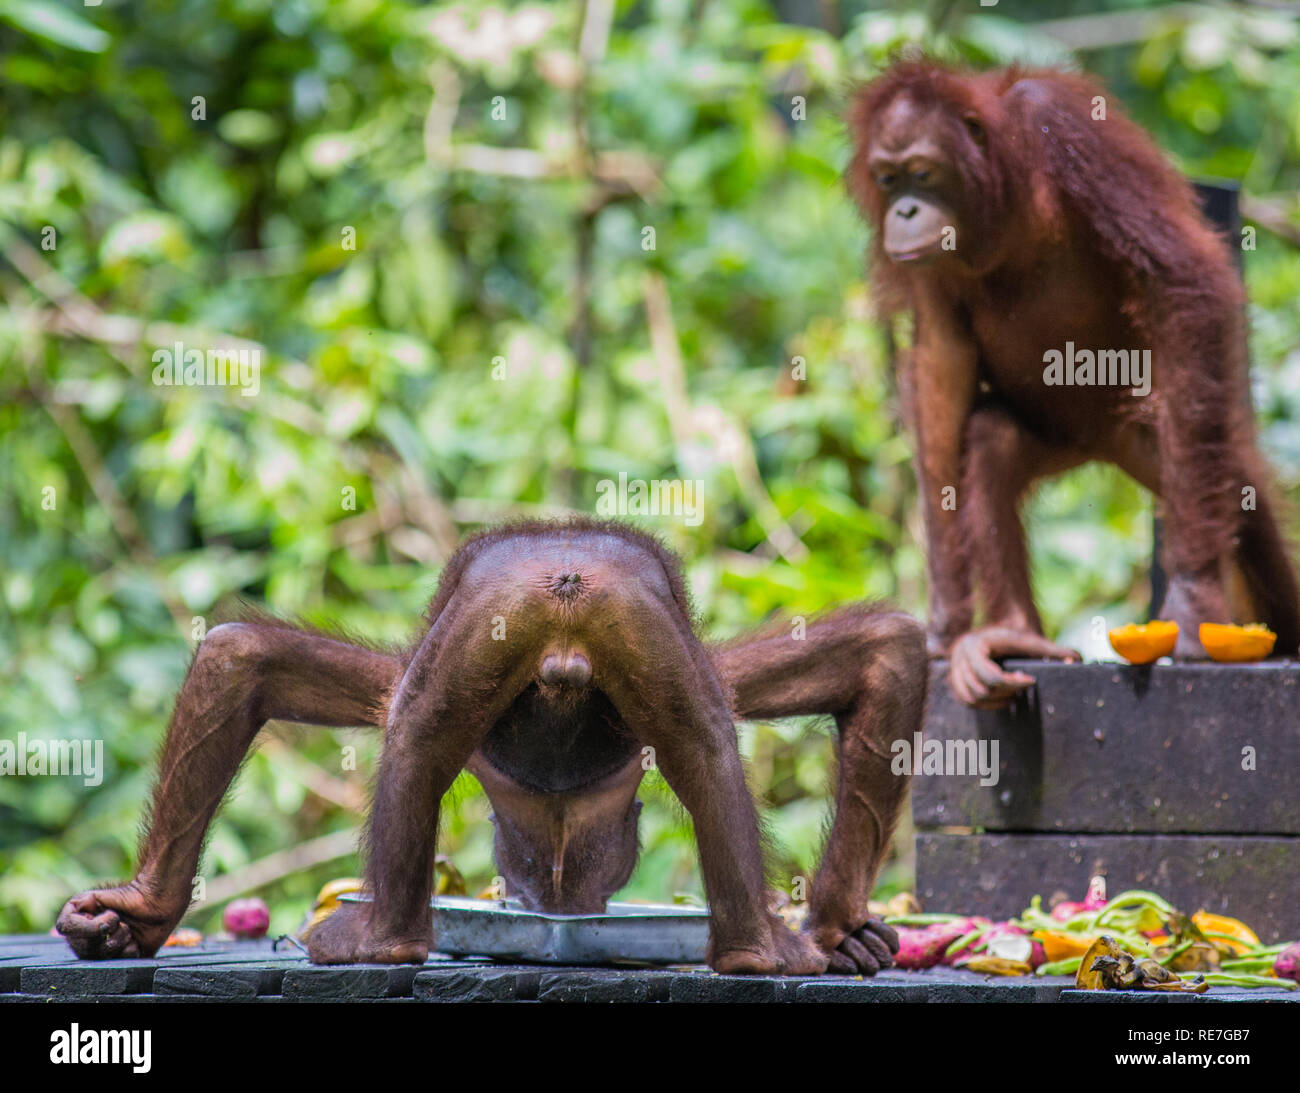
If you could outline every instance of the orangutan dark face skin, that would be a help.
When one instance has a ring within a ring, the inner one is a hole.
[[[1264,621],[1277,633],[1277,652],[1293,656],[1300,644],[1300,594],[1268,490],[1269,474],[1256,445],[1246,394],[1242,288],[1228,247],[1201,215],[1192,189],[1099,86],[1084,77],[1041,69],[962,73],[925,61],[894,65],[856,94],[848,121],[855,148],[848,179],[852,193],[873,229],[873,292],[884,313],[911,312],[914,343],[901,362],[900,391],[915,441],[918,492],[927,531],[930,653],[950,660],[949,685],[958,698],[977,707],[1001,706],[1034,681],[995,662],[1005,656],[1077,659],[1079,654],[1045,639],[1031,586],[1019,504],[1036,482],[1094,459],[1114,463],[1163,500],[1168,589],[1159,617],[1179,622],[1177,657],[1204,658],[1198,635],[1201,622]],[[1086,354],[1088,370],[1063,382],[1044,367],[1077,351]],[[1092,358],[1113,364],[1104,382],[1092,377]],[[1132,353],[1146,378],[1127,371]],[[974,622],[977,592],[986,618]]]
[[[885,200],[882,228],[882,246],[892,263],[921,263],[935,259],[942,253],[946,235],[955,244],[956,202],[961,195],[951,168],[952,156],[938,136],[942,131],[924,111],[906,99],[896,100],[882,120],[880,132],[868,155],[869,174]]]
[[[861,606],[846,607],[813,621],[797,639],[783,627],[707,650],[695,636],[677,563],[656,541],[615,523],[576,519],[566,524],[517,524],[470,539],[448,563],[417,643],[403,654],[381,652],[269,620],[219,625],[202,642],[178,699],[164,749],[136,877],[125,885],[82,893],[67,902],[56,924],[80,957],[91,959],[153,955],[185,913],[207,826],[260,727],[271,718],[331,726],[374,725],[385,729],[384,749],[365,841],[368,902],[345,905],[310,933],[307,947],[313,963],[420,963],[434,945],[430,898],[440,799],[462,768],[478,777],[493,804],[498,864],[509,893],[534,910],[562,913],[598,912],[630,876],[637,857],[637,790],[646,770],[656,765],[693,818],[711,917],[708,962],[721,973],[871,974],[889,965],[898,937],[867,911],[867,901],[904,798],[908,779],[891,773],[891,743],[920,731],[927,676],[924,633],[910,617]],[[834,825],[813,885],[805,931],[794,933],[768,910],[756,811],[745,782],[735,733],[735,718],[774,718],[823,713],[836,719],[839,766]]]

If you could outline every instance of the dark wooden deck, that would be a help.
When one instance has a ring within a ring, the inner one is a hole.
[[[78,962],[62,940],[41,935],[0,936],[0,1002],[452,1002],[465,1001],[610,1003],[615,1002],[1058,1002],[1091,1003],[1134,1002],[1207,1004],[1239,1000],[1300,1002],[1300,992],[1214,988],[1204,996],[1073,991],[1071,978],[1004,978],[948,969],[913,972],[890,971],[869,980],[837,977],[787,979],[714,975],[708,968],[630,969],[505,965],[482,960],[455,960],[435,957],[422,966],[314,967],[292,946],[273,951],[271,942],[206,941],[197,948],[167,950],[156,959],[101,962]]]

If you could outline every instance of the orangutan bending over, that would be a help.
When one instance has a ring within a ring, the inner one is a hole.
[[[168,731],[136,878],[124,886],[83,892],[66,903],[56,924],[79,956],[95,959],[153,955],[186,912],[206,830],[258,731],[270,718],[331,726],[380,725],[386,734],[366,836],[366,884],[373,902],[347,904],[309,934],[313,963],[420,963],[434,946],[430,901],[440,800],[463,767],[479,778],[495,810],[497,861],[509,892],[530,909],[554,913],[596,913],[627,882],[637,858],[637,798],[648,751],[694,821],[710,915],[709,963],[721,973],[871,973],[890,964],[898,937],[866,908],[908,781],[891,773],[891,744],[920,730],[928,672],[923,629],[907,616],[854,605],[811,622],[801,638],[782,628],[706,650],[694,633],[677,561],[652,538],[617,524],[581,519],[562,524],[520,523],[471,538],[448,563],[416,644],[405,654],[385,653],[279,623],[230,623],[213,628],[195,654]],[[794,933],[768,910],[756,811],[744,779],[734,720],[828,714],[837,722],[839,767],[835,817],[802,933]]]
[[[1277,633],[1277,652],[1294,654],[1300,639],[1296,582],[1267,492],[1267,474],[1257,450],[1246,393],[1242,290],[1228,246],[1201,216],[1193,190],[1091,80],[1053,71],[1011,69],[973,76],[923,62],[896,65],[857,94],[848,119],[855,148],[849,187],[873,228],[873,273],[885,312],[911,311],[915,324],[914,346],[901,386],[915,440],[917,473],[928,538],[931,655],[951,657],[950,685],[960,700],[997,706],[1033,680],[998,668],[994,656],[1077,657],[1044,639],[1033,596],[1018,505],[1034,482],[1093,459],[1112,462],[1163,499],[1169,587],[1160,616],[1180,623],[1177,656],[1200,657],[1199,623],[1232,621],[1228,594],[1241,621],[1264,621]],[[987,625],[974,628],[973,583],[982,595]]]

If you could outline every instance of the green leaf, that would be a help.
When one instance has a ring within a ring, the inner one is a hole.
[[[0,5],[0,19],[11,24],[20,30],[68,48],[88,53],[101,53],[107,49],[112,39],[108,33],[61,5],[48,2],[42,3],[35,0],[1,0]]]

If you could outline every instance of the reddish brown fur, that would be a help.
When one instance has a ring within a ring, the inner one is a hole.
[[[186,910],[207,827],[257,732],[269,717],[321,725],[382,725],[384,747],[365,839],[370,904],[342,908],[311,933],[308,947],[314,962],[423,962],[433,942],[429,900],[440,800],[462,767],[478,776],[495,807],[497,861],[510,893],[532,908],[559,913],[596,911],[628,879],[637,855],[636,821],[644,748],[653,748],[658,767],[694,819],[712,916],[710,960],[722,972],[871,973],[888,964],[897,937],[867,913],[867,899],[903,802],[907,779],[891,773],[891,743],[919,731],[927,674],[923,633],[911,619],[860,605],[811,622],[803,636],[775,629],[708,651],[696,639],[678,564],[656,540],[616,524],[581,519],[562,524],[526,523],[499,528],[469,540],[447,564],[415,645],[399,651],[369,649],[350,640],[257,617],[212,629],[194,657],[167,734],[136,879],[125,885],[82,893],[66,903],[57,924],[79,956],[95,959],[154,954]],[[840,763],[834,824],[812,890],[807,930],[794,935],[767,910],[757,819],[738,755],[734,719],[822,713],[836,718]]]
[[[1037,480],[1094,458],[1114,462],[1162,497],[1167,521],[1166,563],[1171,584],[1162,615],[1181,623],[1179,655],[1203,655],[1196,635],[1200,621],[1230,621],[1225,568],[1240,567],[1254,600],[1238,610],[1278,631],[1278,652],[1294,652],[1300,639],[1296,583],[1278,527],[1246,400],[1243,293],[1228,247],[1201,216],[1194,193],[1144,133],[1105,98],[1105,120],[1092,118],[1099,86],[1084,76],[1017,68],[976,75],[918,61],[895,66],[855,95],[848,120],[855,147],[847,185],[872,226],[872,277],[883,312],[910,311],[916,318],[915,346],[902,381],[905,409],[917,436],[917,470],[929,538],[932,654],[952,656],[952,687],[966,702],[997,705],[1032,680],[1001,671],[991,658],[1002,655],[1070,656],[1044,639],[1030,587],[1018,502]],[[1044,353],[1068,343],[1091,350],[1150,349],[1152,393],[1142,399],[1112,387],[1057,388],[1043,382]],[[982,595],[988,625],[974,628],[975,586]],[[1242,510],[1245,486],[1257,490],[1257,508]],[[942,490],[957,488],[956,509],[941,505]],[[955,250],[941,245],[944,227],[955,230]]]

